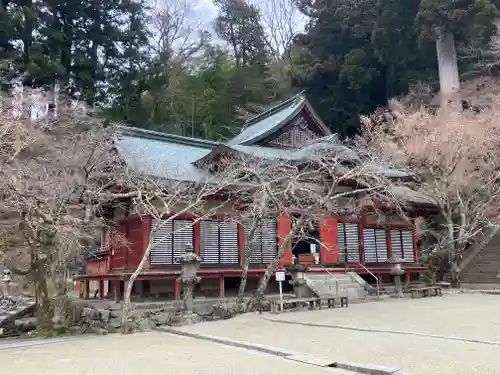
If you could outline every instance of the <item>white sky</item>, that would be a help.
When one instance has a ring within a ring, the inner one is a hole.
[[[193,17],[200,21],[203,25],[209,29],[211,29],[214,20],[217,15],[217,7],[214,5],[212,0],[186,0],[189,4],[189,8],[193,10]],[[276,12],[282,7],[289,7],[292,2],[291,0],[245,0],[252,4],[258,5],[264,20],[268,19],[272,12]],[[297,31],[302,31],[305,25],[306,19],[297,9],[293,8],[293,22]]]

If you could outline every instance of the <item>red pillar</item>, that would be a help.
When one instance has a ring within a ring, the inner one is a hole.
[[[90,287],[90,282],[89,280],[85,280],[84,283],[84,299],[89,299]]]
[[[365,263],[364,246],[364,233],[365,219],[364,215],[359,215],[358,218],[358,226],[359,246],[359,255],[360,263],[363,264]]]
[[[287,237],[290,233],[291,229],[291,217],[288,215],[281,215],[278,217],[277,230],[278,242],[278,246],[282,245]],[[288,264],[292,264],[292,258],[293,260],[292,251],[292,241],[290,240],[286,247],[285,251],[281,259],[281,264],[284,265]]]
[[[120,291],[120,280],[114,280],[113,283],[113,295],[115,302],[119,302],[121,298]]]
[[[104,280],[99,280],[99,297],[101,300],[104,299]]]
[[[193,226],[193,248],[195,253],[199,256],[200,254],[200,248],[201,244],[200,239],[200,223],[198,220]]]
[[[393,252],[392,247],[392,241],[390,231],[390,229],[386,228],[385,227],[386,235],[387,249],[387,253],[388,259],[392,257]]]
[[[222,274],[220,274],[219,279],[219,296],[220,298],[224,298],[225,294],[225,282],[224,275]]]
[[[174,280],[174,292],[175,300],[180,300],[181,298],[180,280],[178,278]]]
[[[79,298],[83,299],[84,295],[83,286],[83,284],[79,279],[76,283],[75,288],[76,286],[76,292],[77,290],[79,294]]]
[[[339,259],[338,239],[337,226],[338,219],[335,217],[325,217],[320,220],[320,236],[322,245],[320,250],[321,262],[323,264],[334,264],[338,263]]]
[[[406,284],[410,284],[411,280],[411,274],[410,272],[406,272],[405,275],[405,282]]]

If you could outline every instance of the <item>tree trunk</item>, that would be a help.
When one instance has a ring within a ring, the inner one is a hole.
[[[32,275],[37,297],[36,316],[37,314],[37,336],[42,337],[49,337],[53,335],[53,328],[54,306],[52,298],[51,298],[46,276],[42,268],[37,268],[32,271]]]
[[[250,258],[252,254],[252,246],[255,236],[256,231],[260,224],[260,219],[256,219],[253,224],[253,225],[245,242],[245,257],[244,264],[242,270],[242,274],[239,287],[238,295],[236,303],[236,306],[239,307],[243,306],[243,298],[246,287],[247,281],[248,271],[250,262]]]
[[[450,32],[440,31],[439,36],[436,42],[437,57],[438,61],[439,78],[442,103],[446,103],[447,101],[453,93],[460,89],[459,75],[458,72],[457,56],[455,46],[453,33]]]
[[[301,228],[305,221],[305,217],[301,216],[297,222],[293,225],[290,231],[284,239],[282,243],[279,247],[276,256],[266,269],[264,274],[256,291],[249,300],[246,305],[245,311],[247,311],[263,298],[264,291],[267,289],[269,281],[281,259],[283,256],[286,249],[299,229]]]
[[[122,307],[121,333],[131,333],[128,326],[128,315],[130,310],[131,298],[131,293],[135,282],[140,273],[141,273],[153,247],[151,243],[150,243],[147,248],[141,260],[141,261],[136,269],[132,274],[129,279],[127,288],[124,292],[124,299]]]

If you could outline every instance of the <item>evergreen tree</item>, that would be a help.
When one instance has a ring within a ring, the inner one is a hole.
[[[498,8],[500,4],[499,0],[421,0],[420,8],[416,18],[419,27],[421,39],[435,40],[436,42],[441,91],[446,95],[460,88],[458,64],[456,44],[469,46],[474,45],[484,48],[488,43],[495,30],[494,22],[500,15]]]
[[[235,67],[229,88],[233,96],[234,100],[233,104],[248,114],[260,110],[271,102],[272,94],[271,86],[272,80],[267,66],[270,61],[269,52],[266,47],[265,35],[258,8],[242,0],[213,0],[220,10],[215,22],[215,29],[217,34],[229,47],[235,61]]]

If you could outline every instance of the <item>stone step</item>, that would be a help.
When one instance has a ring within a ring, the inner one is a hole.
[[[306,284],[313,293],[320,297],[324,297],[334,295],[338,293],[346,295],[352,299],[365,299],[368,293],[365,290],[363,286],[352,280],[349,275],[341,274],[337,275],[306,275]]]

